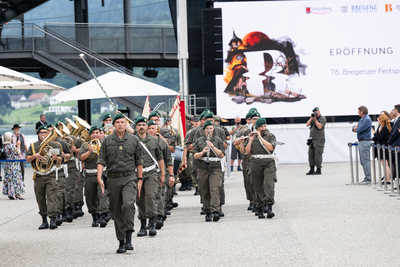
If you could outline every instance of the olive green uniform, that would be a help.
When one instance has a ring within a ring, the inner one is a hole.
[[[165,131],[164,130],[160,133],[168,142],[168,146],[171,146],[175,149],[177,144],[176,143],[177,140],[176,137],[171,134],[171,132]],[[173,194],[173,187],[170,186],[169,183],[164,183],[166,190],[165,195],[164,193],[165,199],[165,203],[172,201],[174,195]],[[172,161],[172,157],[171,155],[171,159]],[[180,136],[179,139],[180,141]],[[169,151],[169,147],[168,148]]]
[[[161,138],[157,137],[158,144],[160,145],[162,152],[165,164],[165,181],[162,187],[161,187],[159,183],[156,199],[157,203],[157,215],[159,216],[163,216],[165,208],[167,183],[169,187],[169,173],[167,167],[169,166],[173,166],[172,163],[172,156],[169,148],[167,143]]]
[[[190,165],[190,169],[186,171],[186,170],[180,174],[180,179],[184,180],[188,179],[187,180],[191,179],[193,182],[193,177],[196,181],[197,187],[198,185],[197,164],[197,160],[194,160],[193,156],[193,152],[188,151],[188,168]],[[185,140],[185,146],[188,147],[193,144],[194,145],[195,140],[194,136],[197,130],[200,129],[202,130],[202,127],[200,125],[195,128],[191,129],[186,135]]]
[[[141,198],[137,197],[138,215],[139,220],[143,220],[152,218],[157,216],[156,196],[159,186],[160,188],[159,176],[158,172],[160,171],[157,166],[154,168],[155,163],[150,156],[147,151],[143,148],[143,182],[141,190],[140,197]],[[162,150],[156,138],[147,134],[145,138],[138,138],[146,147],[152,155],[156,161],[164,159],[163,158]],[[150,170],[146,170],[146,168],[153,168]]]
[[[211,148],[210,151],[210,162],[207,166],[205,159],[207,157],[205,153],[197,162],[198,171],[197,169],[199,189],[203,204],[203,211],[206,213],[220,212],[220,189],[222,185],[222,172],[220,160],[222,159],[215,154]],[[202,151],[207,145],[207,139],[204,135],[194,142],[194,148],[193,153],[195,154]],[[213,145],[223,153],[224,149],[223,140],[216,136],[211,136],[210,141]],[[213,161],[214,158],[217,161]]]
[[[71,152],[71,156],[70,160],[66,163],[68,168],[68,178],[66,178],[65,199],[65,208],[68,209],[73,209],[75,196],[75,188],[79,172],[79,165],[78,154],[74,153]],[[76,137],[71,135],[67,135],[67,137],[69,137],[73,139],[74,145],[78,150],[81,146],[81,141],[77,138]]]
[[[254,205],[258,208],[271,204],[272,206],[274,203],[274,193],[275,195],[274,187],[277,180],[275,162],[273,158],[257,158],[258,155],[272,155],[273,151],[265,150],[256,134],[252,143],[250,152],[251,156],[249,160],[249,173],[252,179],[255,199],[253,201]],[[273,144],[276,140],[275,135],[266,130],[266,132],[261,135],[263,139],[272,144],[272,145],[275,150],[275,145]],[[245,145],[249,144],[249,139],[246,139]]]
[[[242,170],[244,182],[244,186],[246,194],[246,198],[252,203],[253,203],[254,194],[253,185],[251,178],[248,173],[249,171],[249,155],[245,153],[242,153],[242,164],[243,170]],[[237,133],[236,138],[242,137],[244,136],[248,136],[251,132],[246,125],[242,125],[242,126]]]
[[[191,178],[193,186],[196,187],[198,187],[198,183],[197,176],[194,175],[193,170],[193,162],[194,160],[192,151],[187,150],[187,155],[186,153],[187,161],[187,167],[184,171],[184,172],[186,171]],[[188,148],[188,142],[187,144],[190,135],[191,135],[194,129],[192,129],[188,131],[184,139],[184,147],[187,148]]]
[[[103,141],[97,163],[107,167],[107,185],[110,196],[110,207],[114,216],[114,223],[116,234],[118,240],[124,240],[126,231],[134,231],[135,202],[137,193],[137,183],[138,179],[136,169],[136,165],[143,165],[142,152],[142,148],[137,137],[127,132],[120,139],[115,132],[110,135],[105,137]]]
[[[64,159],[63,159],[59,168],[58,169],[57,190],[57,213],[62,214],[65,207],[65,199],[66,179],[69,173],[65,173],[63,167],[65,166]],[[62,148],[62,152],[66,154],[70,154],[70,150],[67,144],[64,140],[58,138],[54,141],[60,144]],[[61,157],[61,150],[59,156]]]
[[[85,177],[85,186],[84,184],[85,192],[85,198],[86,204],[88,208],[88,212],[91,214],[96,214],[96,213],[100,214],[107,213],[109,209],[109,205],[107,195],[103,194],[100,186],[97,181],[97,167],[98,155],[92,151],[88,157],[85,161],[83,161],[85,168],[84,167]],[[79,158],[85,153],[89,151],[88,146],[89,143],[83,143],[80,149]]]
[[[57,214],[57,182],[54,168],[49,174],[43,174],[37,171],[36,173],[36,177],[34,181],[34,190],[36,198],[39,208],[39,213],[42,217],[47,216],[51,218],[55,218]],[[27,156],[31,156],[35,154],[39,152],[40,140],[33,143],[35,153],[33,153],[32,146],[31,144],[29,147]],[[53,142],[47,143],[53,148],[60,148],[57,144]],[[36,158],[31,163],[34,167],[36,164]],[[57,163],[53,160],[53,166]]]
[[[320,116],[316,119],[322,126],[321,130],[316,126],[314,122],[311,123],[310,130],[310,136],[312,140],[313,144],[312,146],[309,146],[308,154],[309,166],[312,167],[316,166],[317,168],[321,168],[322,162],[322,155],[324,151],[325,137],[324,130],[325,132],[326,119],[324,116]]]

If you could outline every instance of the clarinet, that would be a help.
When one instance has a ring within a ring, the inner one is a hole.
[[[208,148],[206,161],[205,164],[208,165],[210,164],[209,158],[210,154],[210,147],[209,145],[210,135],[208,132],[207,137],[207,148]]]

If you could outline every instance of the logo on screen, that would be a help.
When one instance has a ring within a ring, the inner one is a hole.
[[[311,13],[311,8],[310,7],[306,7],[306,13],[309,14]]]
[[[399,12],[400,10],[400,5],[398,5],[395,7]]]
[[[377,5],[354,5],[351,7],[352,13],[376,13],[377,11]]]
[[[348,11],[348,6],[341,6],[341,12],[343,13],[347,13]]]
[[[389,12],[393,11],[392,5],[390,4],[385,4],[385,12]]]
[[[332,12],[332,7],[305,7],[306,9],[306,14],[316,14],[320,15],[324,14],[328,14]]]

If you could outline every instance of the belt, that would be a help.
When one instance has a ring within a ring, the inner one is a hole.
[[[42,172],[37,170],[36,173],[40,175],[47,175],[51,173],[57,169],[56,166],[53,166],[50,170],[46,172]]]
[[[93,174],[97,173],[97,169],[85,169],[84,171],[89,174]]]
[[[134,173],[136,172],[134,171],[128,171],[126,172],[119,172],[109,173],[107,174],[107,178],[116,178],[129,176],[133,174]]]
[[[209,157],[209,161],[213,161],[218,162],[222,160],[221,158],[215,157]],[[200,160],[207,161],[207,157],[201,157]]]
[[[154,164],[150,166],[149,167],[143,168],[143,173],[145,173],[149,172],[157,167],[157,166],[158,165]],[[157,173],[158,172],[161,170],[157,169]],[[134,170],[137,171],[137,169]]]
[[[252,158],[261,158],[259,159],[266,158],[274,158],[274,155],[268,154],[254,154],[256,155],[251,155]]]
[[[372,141],[372,139],[360,139],[357,141]]]

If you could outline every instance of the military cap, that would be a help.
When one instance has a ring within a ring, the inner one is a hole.
[[[42,129],[48,130],[48,129],[46,125],[42,125],[38,128],[37,133],[38,135],[39,133]]]
[[[316,112],[314,111],[319,111],[319,109],[320,108],[316,107],[311,111]]]
[[[214,114],[212,112],[207,112],[209,113],[205,113],[203,116],[204,119],[210,118],[214,118]]]
[[[109,113],[107,113],[102,116],[102,121],[103,121],[109,118],[112,118],[112,115]]]
[[[247,113],[245,118],[247,119],[251,117],[252,113],[250,112]]]
[[[200,119],[206,118],[205,117],[206,114],[210,114],[210,112],[213,116],[214,114],[211,110],[207,109],[203,111],[200,115]]]
[[[215,122],[216,121],[222,122],[220,121],[222,120],[220,116],[216,115],[214,117]]]
[[[97,125],[92,125],[89,131],[89,136],[93,131],[97,130],[100,130],[100,127]]]
[[[171,121],[171,117],[169,116],[168,115],[166,121]]]
[[[192,119],[192,121],[197,122],[199,121],[199,115],[197,114],[195,114]]]
[[[253,112],[250,116],[251,118],[256,117],[261,117],[260,113],[258,112]]]
[[[247,112],[250,113],[257,112],[257,109],[256,108],[252,108]]]
[[[159,115],[158,111],[153,111],[149,114],[148,119],[150,119],[150,118],[155,116],[160,117],[160,113]]]
[[[139,125],[137,124],[143,122],[146,123],[147,123],[148,119],[146,117],[142,116],[141,116],[137,118],[135,122],[135,125]]]
[[[266,124],[266,119],[262,118],[258,118],[260,119],[257,119],[255,126],[255,128],[257,128],[265,124]]]
[[[122,118],[126,118],[125,117],[122,113],[117,113],[114,117],[112,123],[113,125],[115,121]]]
[[[50,124],[45,125],[48,127],[46,128],[53,128],[53,126],[54,125]]]
[[[148,126],[153,125],[157,125],[153,120],[149,120],[147,123]]]
[[[99,130],[103,132],[105,132],[105,129],[103,127],[99,127]]]
[[[206,121],[203,126],[203,130],[208,126],[212,125],[213,126],[215,125],[210,121]]]

